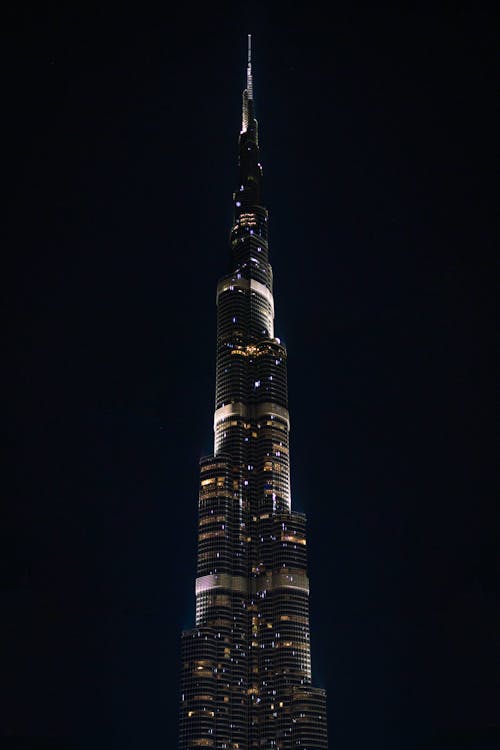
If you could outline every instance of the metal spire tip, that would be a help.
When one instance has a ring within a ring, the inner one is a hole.
[[[248,51],[247,74],[247,84],[248,98],[253,100],[253,82],[252,77],[251,54],[251,34],[248,34]]]

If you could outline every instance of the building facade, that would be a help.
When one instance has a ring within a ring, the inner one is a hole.
[[[262,170],[259,153],[258,126],[254,113],[253,87],[249,36],[247,86],[243,93],[242,124],[239,140],[239,179],[234,198],[234,219],[230,237],[233,270],[217,284],[216,391],[214,421],[214,455],[201,459],[195,628],[182,633],[182,648],[179,750],[197,750],[205,747],[217,750],[324,750],[328,747],[325,691],[312,685],[310,649],[306,527],[305,515],[292,510],[290,485],[289,420],[287,390],[287,351],[274,332],[273,276],[268,256],[268,212],[262,202]]]

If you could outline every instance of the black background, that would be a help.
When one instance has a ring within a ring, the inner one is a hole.
[[[193,624],[198,458],[212,450],[216,280],[230,269],[228,240],[248,31],[254,33],[254,80],[275,275],[276,331],[289,348],[293,507],[309,514],[313,682],[328,689],[330,746],[336,750],[491,747],[499,719],[495,689],[494,523],[492,498],[493,330],[492,266],[493,56],[494,18],[476,5],[415,5],[413,10],[332,5],[329,14],[312,5],[227,3],[208,7],[100,8],[54,5],[16,7],[4,22],[3,108],[7,235],[2,273],[9,333],[5,354],[9,524],[4,524],[3,639],[1,734],[5,737],[55,738],[79,749],[176,748],[180,630]]]

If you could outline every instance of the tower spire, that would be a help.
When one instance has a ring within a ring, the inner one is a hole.
[[[252,75],[251,48],[251,34],[248,34],[248,48],[247,57],[246,80],[246,87],[243,92],[242,115],[242,124],[241,133],[246,133],[248,130],[254,128],[256,137],[256,122],[254,118],[253,103],[253,79]]]
[[[247,86],[248,98],[253,100],[253,82],[252,78],[251,57],[251,34],[248,34],[248,50],[247,73]]]

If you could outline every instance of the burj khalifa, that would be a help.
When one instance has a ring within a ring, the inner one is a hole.
[[[179,750],[253,750],[327,750],[326,692],[312,683],[310,644],[306,516],[292,509],[290,478],[290,423],[287,388],[287,352],[274,330],[273,272],[269,262],[268,213],[262,198],[262,174],[252,75],[251,41],[249,36],[246,87],[243,93],[237,187],[233,195],[234,218],[230,234],[231,270],[217,282],[216,371],[213,454],[200,460],[200,470],[195,627],[182,633],[179,738]]]

